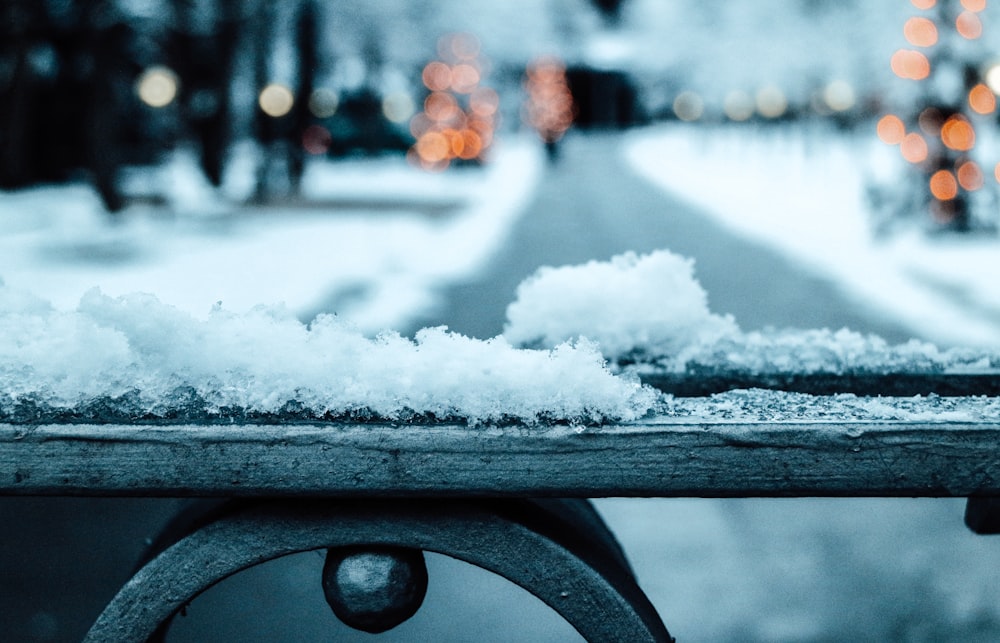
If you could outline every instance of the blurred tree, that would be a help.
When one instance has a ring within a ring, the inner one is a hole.
[[[181,101],[184,129],[198,142],[201,168],[212,185],[219,186],[222,182],[225,159],[231,137],[231,87],[235,71],[234,64],[240,33],[243,28],[243,14],[239,3],[216,0],[179,0],[172,4],[174,14],[166,48],[170,67],[177,73],[181,81]]]

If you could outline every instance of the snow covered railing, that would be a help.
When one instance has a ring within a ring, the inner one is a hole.
[[[203,590],[236,571],[297,551],[328,549],[322,587],[332,608],[345,623],[370,632],[384,631],[417,611],[428,583],[421,551],[442,552],[503,575],[543,599],[590,641],[670,641],[670,636],[636,582],[616,541],[584,498],[615,496],[670,497],[842,496],[970,497],[967,524],[981,533],[997,533],[1000,515],[993,497],[1000,497],[1000,406],[995,395],[891,397],[805,394],[752,388],[695,398],[667,397],[654,415],[635,420],[591,425],[564,422],[456,424],[421,421],[244,423],[2,424],[0,432],[0,494],[195,497],[240,499],[209,503],[176,521],[150,553],[149,562],[127,583],[92,628],[87,641],[156,640],[179,610]],[[947,377],[951,393],[983,382]]]
[[[188,497],[196,501],[151,547],[144,565],[111,602],[89,633],[87,641],[160,641],[175,614],[209,586],[242,569],[297,551],[327,549],[322,588],[340,620],[366,632],[385,631],[417,611],[428,584],[422,551],[441,552],[500,574],[542,599],[590,641],[670,641],[670,635],[637,583],[618,543],[586,499],[597,497],[949,496],[970,498],[965,522],[977,533],[1000,533],[1000,355],[978,350],[940,350],[915,340],[899,346],[848,331],[741,331],[731,318],[713,315],[687,261],[663,252],[562,269],[544,269],[520,286],[503,336],[481,341],[430,327],[411,339],[389,332],[370,339],[330,315],[305,325],[281,307],[258,308],[239,316],[216,306],[205,320],[197,320],[144,294],[113,299],[93,290],[71,314],[0,285],[0,495]]]

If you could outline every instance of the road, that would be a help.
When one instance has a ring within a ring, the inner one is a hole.
[[[501,253],[472,281],[455,285],[446,291],[447,306],[433,316],[418,320],[411,331],[424,326],[445,324],[454,331],[484,339],[501,333],[507,304],[513,300],[517,285],[542,265],[556,266],[601,260],[629,250],[642,253],[664,248],[694,259],[696,277],[708,293],[711,311],[732,314],[744,330],[778,327],[850,329],[878,334],[891,341],[903,341],[911,335],[901,326],[861,309],[832,283],[808,272],[785,258],[730,233],[691,206],[660,191],[630,171],[619,153],[620,136],[611,133],[566,138],[558,162],[551,165],[534,203],[513,230]]]

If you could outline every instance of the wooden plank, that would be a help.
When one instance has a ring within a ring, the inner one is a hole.
[[[0,495],[205,496],[555,496],[578,497],[631,496],[945,496],[1000,495],[1000,426],[988,423],[697,423],[663,420],[595,428],[354,425],[216,425],[190,426],[72,425],[0,425]]]

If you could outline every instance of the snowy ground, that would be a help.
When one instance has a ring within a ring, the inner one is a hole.
[[[634,133],[624,152],[635,170],[658,186],[693,203],[734,232],[764,244],[840,284],[847,293],[890,318],[895,318],[913,329],[914,335],[947,346],[1000,346],[1000,281],[996,277],[996,267],[1000,265],[1000,240],[994,235],[929,235],[917,227],[883,239],[874,238],[865,199],[866,181],[871,177],[884,177],[896,151],[863,133],[842,137],[813,132],[799,137],[787,132],[766,134],[738,127],[710,130],[674,126]]]
[[[34,293],[61,310],[73,310],[87,290],[96,286],[112,297],[142,291],[193,315],[204,317],[216,302],[239,314],[258,304],[284,304],[304,318],[332,302],[336,313],[369,333],[398,327],[436,301],[436,288],[476,270],[504,241],[506,231],[522,211],[540,173],[541,151],[526,141],[510,139],[482,171],[472,167],[433,176],[417,170],[398,157],[310,166],[304,178],[303,197],[313,205],[288,202],[265,210],[234,205],[249,195],[253,158],[246,149],[233,165],[221,198],[210,191],[187,154],[179,153],[160,171],[144,173],[131,182],[141,194],[165,196],[168,205],[136,205],[125,210],[117,223],[111,225],[94,192],[86,186],[50,187],[5,194],[0,197],[0,278],[9,286]]]

